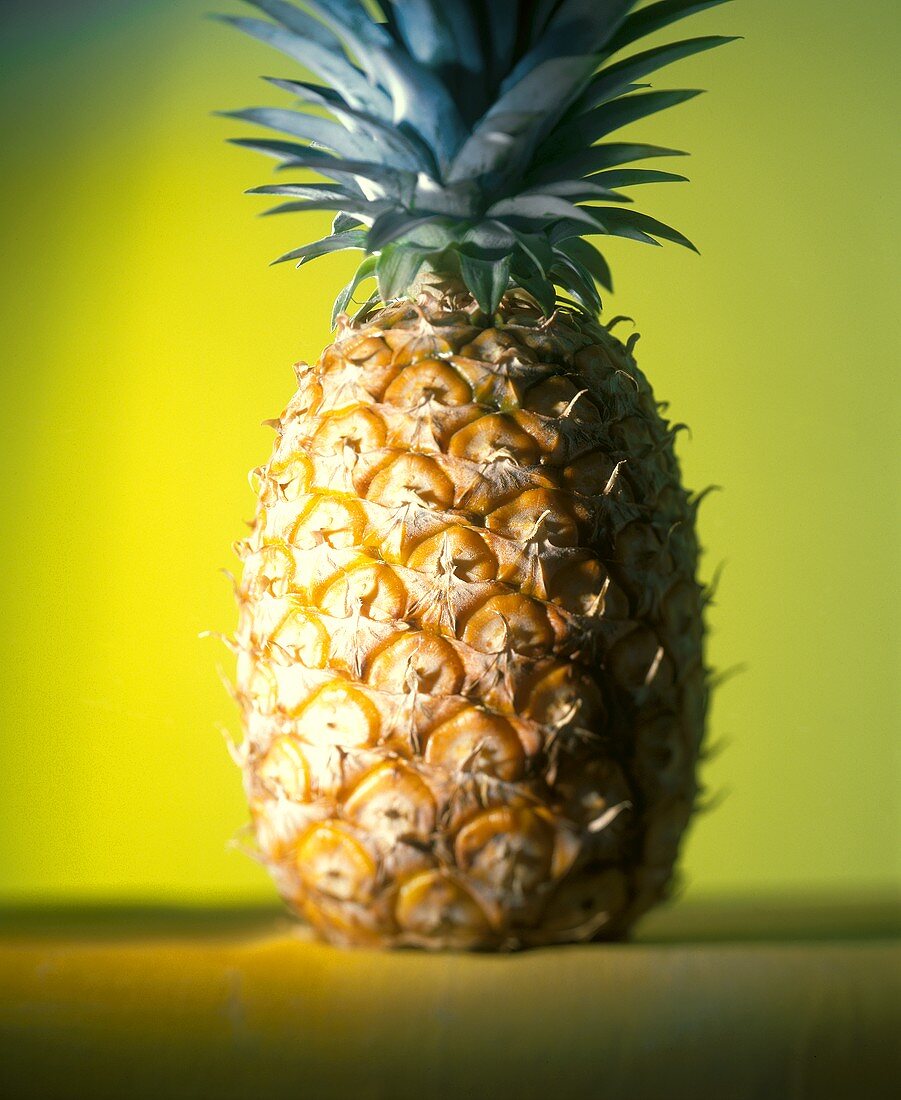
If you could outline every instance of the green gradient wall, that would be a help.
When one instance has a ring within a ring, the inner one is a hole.
[[[327,338],[328,301],[348,267],[335,257],[300,272],[266,263],[316,228],[296,220],[254,221],[255,204],[241,190],[269,178],[267,162],[221,143],[230,128],[208,112],[262,98],[257,73],[289,73],[290,63],[202,18],[209,0],[36,2],[5,5],[2,70],[3,365],[1,410],[2,744],[0,748],[0,895],[215,897],[272,897],[264,872],[226,844],[246,819],[241,787],[218,728],[237,724],[216,672],[229,656],[199,631],[233,625],[231,593],[219,569],[234,565],[229,549],[252,505],[245,472],[266,457],[271,433],[258,425],[290,396],[293,360],[314,357]],[[640,129],[647,139],[692,149],[691,185],[658,190],[645,204],[697,240],[703,255],[617,242],[609,249],[619,287],[607,310],[639,319],[641,362],[675,418],[693,425],[680,448],[688,483],[722,485],[701,511],[707,577],[726,563],[712,620],[711,657],[718,668],[746,667],[716,694],[710,742],[722,749],[704,770],[715,811],[696,822],[683,866],[695,893],[743,893],[824,888],[847,892],[899,882],[901,807],[899,765],[897,443],[898,284],[894,82],[901,27],[896,0],[851,4],[830,0],[747,0],[692,20],[691,33],[742,33],[747,41],[672,68],[665,80],[712,93]]]

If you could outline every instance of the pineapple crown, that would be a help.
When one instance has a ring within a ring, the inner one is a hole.
[[[634,43],[677,20],[727,0],[661,0],[642,6],[635,0],[370,0],[246,0],[270,18],[219,17],[290,57],[319,80],[266,78],[294,98],[294,108],[252,108],[222,114],[279,132],[287,138],[238,138],[234,143],[277,157],[282,170],[310,170],[326,182],[286,182],[253,188],[250,193],[280,196],[285,200],[266,213],[335,210],[330,235],[287,252],[274,262],[297,261],[297,266],[329,253],[350,249],[364,253],[354,276],[336,299],[333,321],[347,309],[361,283],[374,277],[377,289],[363,307],[406,295],[424,271],[461,280],[483,311],[493,313],[511,284],[531,294],[546,313],[552,312],[560,292],[593,316],[602,307],[596,283],[611,289],[610,270],[599,248],[584,238],[613,235],[655,244],[664,239],[694,248],[684,235],[634,208],[623,191],[639,184],[685,180],[672,172],[625,166],[651,158],[682,155],[678,150],[607,139],[622,126],[699,95],[695,90],[651,91],[643,79],[664,65],[733,40],[722,36],[695,37],[621,56]]]

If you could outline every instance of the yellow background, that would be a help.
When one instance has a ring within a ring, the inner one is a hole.
[[[245,472],[266,457],[271,433],[259,425],[290,397],[292,360],[315,357],[328,336],[329,301],[349,270],[344,258],[327,259],[299,272],[266,261],[315,234],[316,220],[253,220],[256,202],[240,192],[271,177],[269,162],[221,143],[235,128],[208,112],[272,100],[256,74],[290,75],[292,63],[202,18],[209,0],[5,4],[2,76],[3,359],[0,440],[2,451],[2,745],[0,749],[0,894],[8,898],[52,896],[210,900],[272,898],[265,874],[226,843],[246,820],[241,787],[217,726],[237,724],[216,672],[229,656],[199,631],[232,627],[229,584],[217,569],[236,565],[229,548],[253,506]],[[642,192],[643,206],[691,235],[704,254],[615,242],[608,248],[618,286],[606,314],[629,313],[640,322],[640,361],[675,418],[693,426],[680,451],[689,485],[723,485],[701,510],[706,577],[725,562],[711,633],[711,661],[721,669],[746,666],[716,694],[709,741],[722,749],[703,772],[716,810],[698,820],[685,850],[684,873],[694,895],[887,889],[899,881],[897,434],[898,314],[896,104],[899,11],[896,0],[748,0],[695,17],[686,33],[743,33],[747,40],[671,68],[657,86],[709,87],[711,94],[641,127],[643,138],[693,150],[690,185]]]

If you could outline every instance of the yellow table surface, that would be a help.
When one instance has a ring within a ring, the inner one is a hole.
[[[0,917],[0,1097],[203,1097],[384,1098],[479,1097],[703,1100],[901,1098],[901,964],[897,912],[885,901],[823,905],[682,903],[647,919],[633,943],[535,951],[508,956],[340,951],[309,941],[276,911],[121,908],[18,908]]]

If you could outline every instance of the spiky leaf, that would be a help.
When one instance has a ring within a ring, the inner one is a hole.
[[[281,256],[272,263],[276,264],[293,260],[299,260],[298,267],[305,263],[320,256],[339,251],[353,249],[361,250],[365,249],[366,235],[363,230],[348,230],[343,232],[338,232],[314,242],[304,245]]]
[[[369,256],[358,267],[353,277],[340,293],[335,301],[330,324],[334,327],[340,314],[346,311],[359,285],[366,279],[373,276],[375,272],[377,260],[376,256]]]
[[[492,314],[496,311],[501,299],[509,284],[510,266],[510,255],[497,260],[484,260],[471,255],[460,249],[460,267],[463,280],[482,310],[487,313]]]
[[[271,213],[334,209],[333,233],[282,256],[300,262],[347,247],[369,253],[338,302],[343,310],[362,279],[376,275],[381,296],[400,296],[412,286],[422,266],[464,279],[481,307],[492,312],[510,282],[532,293],[543,309],[551,309],[558,291],[593,313],[600,305],[595,283],[610,287],[610,272],[602,252],[582,238],[614,234],[654,245],[665,239],[693,248],[684,234],[635,209],[622,190],[641,184],[684,180],[675,173],[633,166],[644,159],[683,155],[678,149],[610,138],[617,130],[689,99],[696,91],[649,90],[648,78],[660,68],[734,40],[720,35],[686,38],[630,53],[633,44],[677,21],[726,0],[525,0],[248,0],[265,19],[226,16],[225,21],[285,54],[314,75],[270,78],[272,84],[296,97],[296,109],[258,107],[230,113],[239,121],[280,131],[286,139],[238,138],[236,144],[275,156],[282,171],[313,171],[325,183],[302,178],[252,189],[288,199]]]
[[[376,269],[379,291],[383,301],[388,301],[404,294],[412,285],[424,262],[425,254],[420,247],[413,245],[401,245],[395,244],[386,246],[378,256]]]

